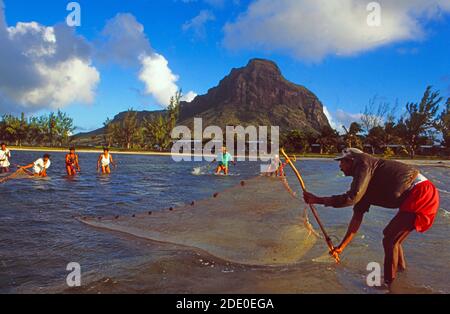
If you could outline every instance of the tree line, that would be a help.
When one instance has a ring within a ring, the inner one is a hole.
[[[318,132],[307,131],[300,129],[295,129],[281,134],[280,145],[291,151],[304,153],[313,152],[316,147],[320,154],[336,153],[344,147],[356,147],[374,153],[390,156],[397,154],[404,154],[414,158],[423,145],[432,145],[439,141],[444,148],[443,153],[450,154],[450,97],[445,103],[439,92],[433,90],[431,86],[427,87],[421,100],[417,103],[409,102],[405,105],[405,112],[397,119],[398,104],[392,106],[388,103],[376,103],[376,97],[372,99],[361,114],[360,121],[354,122],[347,128],[343,126],[344,134],[340,134],[334,129],[329,126],[325,126]],[[111,120],[107,119],[104,123],[103,145],[110,147],[118,147],[129,149],[169,150],[172,144],[171,131],[176,125],[179,118],[181,91],[171,98],[167,110],[151,118],[138,121],[137,112],[132,109],[127,111],[122,119]],[[60,111],[37,117],[26,118],[24,114],[19,117],[11,115],[3,115],[0,124],[0,140],[9,142],[19,146],[25,143],[31,145],[38,145],[61,146],[70,144],[74,130],[73,121],[67,114]]]
[[[180,90],[175,96],[171,97],[169,105],[166,112],[157,115],[150,119],[144,118],[143,123],[138,123],[137,114],[132,108],[127,111],[122,120],[116,121],[108,119],[104,122],[104,141],[107,146],[112,146],[121,147],[126,149],[137,148],[168,150],[171,146],[172,142],[171,135],[171,131],[176,125],[179,116],[180,104],[182,94]]]
[[[281,137],[281,144],[292,151],[311,152],[314,145],[318,145],[320,154],[337,152],[343,147],[355,147],[363,150],[368,148],[371,153],[381,153],[387,156],[391,156],[395,154],[403,154],[408,155],[413,159],[423,145],[433,146],[434,142],[439,142],[444,148],[441,152],[450,155],[450,98],[445,102],[443,111],[439,111],[444,100],[438,91],[434,91],[429,85],[419,103],[408,102],[405,107],[405,113],[396,119],[395,115],[398,105],[391,106],[387,103],[376,103],[374,98],[369,104],[361,115],[360,121],[351,123],[348,129],[343,126],[344,134],[340,135],[337,131],[327,126],[322,128],[318,134],[296,130],[292,130]],[[393,147],[397,148],[395,152]]]
[[[23,112],[19,117],[9,114],[5,114],[1,117],[0,124],[0,140],[20,146],[24,144],[39,146],[47,145],[48,146],[60,146],[67,145],[70,141],[73,131],[75,130],[72,118],[62,111],[58,110],[57,112],[52,112],[46,115],[28,117],[27,118]]]

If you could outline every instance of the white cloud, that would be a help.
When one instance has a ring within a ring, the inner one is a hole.
[[[168,61],[163,55],[156,52],[152,49],[150,42],[144,31],[144,26],[136,20],[133,15],[126,13],[119,13],[112,19],[108,21],[102,33],[103,37],[100,45],[103,52],[99,53],[103,60],[117,63],[126,66],[134,67],[135,66],[139,67],[138,79],[145,84],[145,94],[151,96],[161,105],[165,107],[170,103],[170,98],[175,95],[180,88],[177,84],[179,76],[173,73]],[[196,93],[190,92],[189,96]]]
[[[337,109],[336,111],[332,113],[324,106],[324,113],[328,120],[332,128],[336,130],[341,134],[345,134],[344,127],[348,129],[350,125],[352,122],[356,122],[361,123],[361,119],[362,115],[361,113],[350,113],[345,111],[341,109]]]
[[[330,112],[329,112],[327,107],[325,105],[323,108],[323,111],[328,120],[330,125],[333,129],[337,129],[337,127],[336,123],[333,118]]]
[[[276,1],[268,0],[254,0],[245,13],[239,16],[236,21],[225,25],[224,45],[230,49],[261,49],[282,52],[307,61],[317,62],[329,55],[349,56],[395,42],[409,40],[421,40],[425,37],[424,23],[450,12],[450,0],[399,0],[393,1],[379,0],[381,7],[381,25],[377,27],[370,27],[367,22],[368,13],[367,8],[368,1],[350,0],[280,0]]]
[[[176,84],[179,78],[177,75],[173,74],[171,69],[169,68],[168,61],[160,54],[155,53],[151,55],[144,55],[140,58],[142,66],[139,76],[139,79],[146,85],[146,93],[152,95],[161,105],[166,106],[170,103],[170,98],[175,95],[179,88]],[[190,102],[197,94],[191,91],[186,94],[183,100]]]
[[[20,22],[8,28],[5,18],[2,0],[0,1],[0,108],[7,112],[34,111],[41,109],[54,109],[61,108],[75,102],[90,103],[94,101],[96,88],[100,80],[100,75],[90,60],[93,54],[90,43],[83,38],[76,35],[74,30],[63,24],[52,26],[45,26],[35,22],[26,23]],[[140,80],[144,82],[147,94],[153,96],[160,105],[167,106],[171,97],[180,89],[177,84],[178,76],[172,72],[165,57],[153,50],[141,24],[130,14],[123,13],[117,15],[106,23],[99,39],[94,43],[96,47],[95,54],[96,60],[139,68],[138,75]],[[191,91],[185,96],[188,101],[196,94]]]
[[[187,93],[188,94],[183,95],[181,99],[182,101],[191,102],[198,96],[195,92],[191,91]]]
[[[35,111],[45,108],[55,109],[64,107],[75,102],[90,103],[94,100],[96,87],[100,79],[100,75],[96,68],[92,66],[90,58],[90,45],[81,37],[76,35],[73,30],[62,24],[53,26],[45,26],[35,22],[24,23],[20,22],[14,26],[8,27],[5,18],[2,1],[0,1],[0,107],[10,112],[27,111]]]
[[[192,19],[186,22],[182,27],[183,31],[187,32],[188,31],[192,31],[194,34],[196,38],[203,39],[206,37],[206,29],[205,24],[209,22],[209,21],[213,21],[215,20],[215,16],[214,15],[211,11],[207,10],[202,10],[199,14]]]
[[[38,87],[17,93],[15,92],[11,93],[18,102],[27,106],[39,106],[43,104],[47,104],[52,108],[59,108],[76,101],[84,103],[92,103],[94,100],[94,90],[100,78],[99,73],[93,68],[79,59],[73,58],[60,63],[56,65],[49,66],[45,64],[35,64],[39,76],[45,80],[45,84]]]
[[[343,133],[344,131],[343,125],[344,126],[348,129],[350,125],[352,122],[356,122],[361,123],[361,119],[362,115],[361,113],[350,113],[345,111],[341,109],[337,109],[335,113],[334,118],[336,121],[337,129],[339,133]]]
[[[153,95],[160,104],[167,106],[171,97],[175,95],[178,90],[176,82],[178,81],[178,76],[174,75],[168,65],[168,61],[161,55],[155,53],[151,55],[145,55],[141,57],[142,67],[138,78],[146,84],[146,93]]]

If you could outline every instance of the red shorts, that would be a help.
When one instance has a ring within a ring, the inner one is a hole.
[[[438,191],[432,182],[428,181],[424,181],[414,186],[400,207],[400,211],[405,212],[416,213],[415,226],[416,231],[420,232],[424,232],[428,230],[432,225],[439,208],[439,195]]]

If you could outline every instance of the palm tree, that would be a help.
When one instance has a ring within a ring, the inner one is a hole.
[[[436,124],[436,129],[442,133],[443,143],[443,145],[448,149],[446,150],[450,150],[450,98],[448,98],[446,103],[446,107],[441,114],[440,113],[439,119]]]
[[[132,109],[129,109],[127,113],[125,115],[119,126],[120,134],[120,138],[124,146],[128,149],[132,148],[138,135],[137,112]]]
[[[59,110],[57,111],[55,120],[56,122],[56,133],[59,146],[62,146],[63,144],[67,144],[71,135],[75,128],[73,126],[73,119],[71,118],[65,113]]]
[[[376,150],[379,150],[384,146],[388,144],[385,142],[386,138],[386,133],[383,127],[379,126],[376,126],[369,130],[368,134],[365,139],[365,143],[371,146],[372,151],[372,155],[376,153]]]
[[[356,122],[352,122],[348,130],[344,125],[343,128],[346,133],[344,136],[344,142],[345,140],[346,147],[354,147],[362,149],[362,142],[359,136],[359,132],[360,134],[362,130],[362,128],[360,124]]]
[[[333,129],[329,126],[324,126],[321,130],[321,131],[316,141],[317,144],[320,144],[320,154],[327,153],[331,152],[333,148],[337,146],[339,136],[336,130]]]
[[[143,127],[146,141],[150,147],[154,147],[156,145],[162,149],[166,149],[170,144],[170,140],[167,125],[167,118],[160,114],[156,117],[150,120],[144,119],[144,125]]]
[[[417,150],[422,143],[425,135],[430,135],[431,130],[436,124],[436,115],[439,108],[439,104],[442,100],[442,97],[439,97],[439,91],[432,91],[432,87],[428,85],[420,103],[407,103],[406,107],[407,111],[407,115],[404,121],[405,128],[402,135],[409,148],[410,157],[413,159]]]

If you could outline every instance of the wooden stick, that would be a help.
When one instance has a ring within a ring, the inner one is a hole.
[[[313,205],[314,204],[308,204],[321,230],[325,238],[325,240],[330,251],[330,253],[334,250],[334,246],[332,242],[321,221],[316,209]],[[307,192],[306,186],[303,179],[295,166],[282,147],[281,152],[282,154],[294,172],[297,178],[300,183],[301,187],[304,192]],[[337,263],[341,262],[340,261],[339,255],[336,253],[334,253],[333,256]]]

